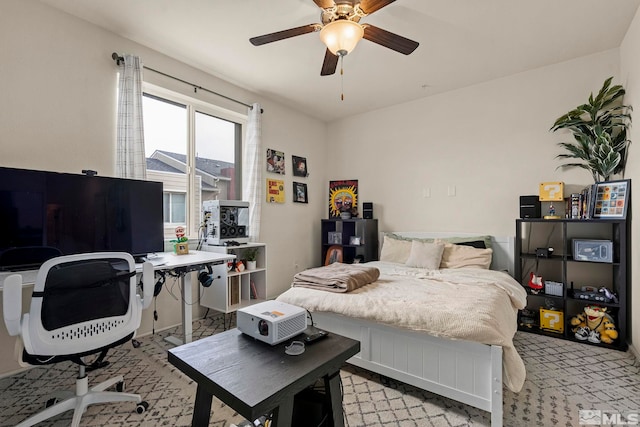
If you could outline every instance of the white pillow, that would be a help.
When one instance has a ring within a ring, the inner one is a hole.
[[[468,267],[485,269],[489,269],[492,261],[492,249],[480,249],[469,246],[446,243],[445,245],[440,264],[440,268],[461,268]]]
[[[395,239],[387,235],[384,236],[383,244],[380,256],[380,261],[399,263],[403,264],[408,260],[411,249],[412,241]]]
[[[439,268],[445,246],[443,243],[436,242],[432,243],[415,240],[411,242],[411,249],[409,257],[405,264],[410,267],[415,267],[435,270]]]

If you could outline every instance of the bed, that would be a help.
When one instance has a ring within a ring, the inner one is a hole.
[[[526,304],[526,293],[510,275],[513,268],[513,238],[486,237],[487,246],[491,246],[490,269],[468,268],[431,269],[406,265],[386,256],[381,261],[363,264],[379,268],[380,276],[375,282],[345,293],[299,287],[293,287],[279,296],[279,300],[303,307],[312,312],[315,325],[319,328],[361,341],[361,352],[347,361],[352,364],[423,389],[490,412],[492,426],[502,426],[503,410],[502,396],[503,384],[512,390],[519,391],[524,381],[524,364],[511,342],[516,330],[517,310]],[[455,236],[465,239],[479,234],[455,233],[396,232],[393,237],[411,242]],[[385,235],[382,252],[391,240]]]

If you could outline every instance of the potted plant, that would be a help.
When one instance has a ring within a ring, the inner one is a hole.
[[[246,260],[247,264],[247,270],[252,270],[256,269],[256,259],[259,251],[259,247],[248,247],[244,252],[244,256]]]
[[[631,123],[631,115],[632,107],[622,104],[622,98],[626,92],[621,85],[611,86],[612,77],[606,79],[597,96],[590,95],[587,103],[579,106],[557,119],[550,130],[554,132],[561,129],[570,130],[575,138],[574,142],[560,142],[560,146],[566,149],[568,153],[560,154],[556,158],[567,159],[577,159],[582,162],[565,163],[559,167],[578,167],[589,170],[595,182],[608,181],[612,175],[624,172],[627,156],[627,149],[630,142],[627,138],[627,130]]]

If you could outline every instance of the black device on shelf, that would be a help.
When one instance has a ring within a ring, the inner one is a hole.
[[[541,203],[538,195],[530,195],[526,196],[520,196],[520,218],[541,218]]]
[[[565,284],[566,290],[563,294],[552,297],[545,293],[533,295],[528,292],[527,305],[524,310],[520,310],[518,318],[518,326],[520,330],[591,344],[589,341],[576,339],[571,319],[582,313],[587,305],[599,305],[609,308],[607,312],[613,319],[619,337],[611,344],[600,343],[595,345],[625,351],[628,347],[628,306],[627,301],[631,280],[631,273],[628,248],[630,244],[630,220],[613,218],[585,219],[561,219],[547,220],[540,218],[516,219],[515,270],[514,278],[529,292],[528,284],[531,272],[541,276],[545,280]],[[604,238],[611,243],[607,253],[611,256],[611,262],[582,261],[575,258],[574,247],[574,240],[591,242]],[[541,322],[538,321],[540,311],[551,299],[558,312],[563,314],[565,326],[563,331],[550,332],[543,330]],[[544,249],[554,247],[552,255]],[[579,285],[574,288],[574,282]]]
[[[158,182],[33,170],[0,167],[0,218],[4,231],[0,235],[0,270],[17,270],[35,268],[53,256],[102,251],[125,251],[137,257],[164,250],[163,196],[163,184]]]

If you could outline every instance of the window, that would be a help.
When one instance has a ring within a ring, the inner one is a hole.
[[[175,226],[184,225],[190,237],[196,237],[201,221],[201,207],[204,200],[235,200],[241,197],[241,153],[243,137],[243,126],[246,122],[246,116],[219,108],[213,105],[150,85],[146,85],[143,101],[145,143],[147,162],[147,179],[163,182],[165,234],[166,238],[174,238]]]
[[[174,193],[165,191],[163,195],[164,196],[163,200],[164,218],[165,223],[176,225],[182,225],[186,224],[186,193]]]

